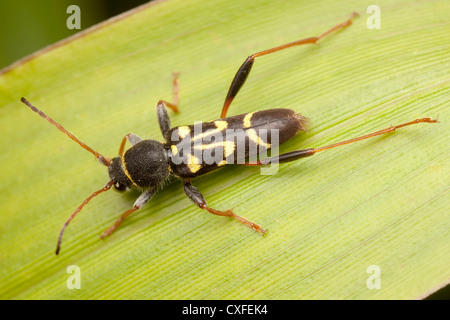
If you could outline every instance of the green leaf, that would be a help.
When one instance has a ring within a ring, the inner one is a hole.
[[[450,59],[448,1],[380,1],[381,29],[367,29],[366,1],[329,2],[206,0],[189,1],[173,0],[151,3],[67,39],[9,67],[0,74],[1,189],[0,244],[0,298],[13,299],[421,299],[449,282],[450,272],[448,128],[447,123]],[[230,81],[247,55],[298,39],[319,35],[336,24],[345,21],[354,10],[362,14],[351,26],[324,39],[318,44],[293,48],[257,59],[248,81],[230,108],[229,115],[279,107],[291,108],[312,119],[311,130],[290,140],[280,148],[281,152],[330,144],[421,117],[438,117],[440,124],[417,124],[385,136],[330,150],[300,161],[281,165],[276,175],[262,175],[259,168],[229,166],[193,181],[214,209],[230,209],[270,230],[266,238],[233,220],[205,213],[190,202],[183,192],[180,181],[174,179],[142,209],[128,218],[113,235],[103,241],[98,236],[131,206],[139,193],[135,191],[122,195],[112,190],[100,195],[83,209],[66,231],[60,256],[54,254],[58,233],[67,217],[88,195],[108,182],[107,171],[90,155],[19,102],[22,95],[98,152],[115,157],[122,137],[131,131],[144,138],[162,140],[154,108],[159,99],[171,100],[171,72],[180,71],[180,114],[171,115],[173,126],[218,119]],[[69,264],[80,267],[81,289],[69,289],[67,285]],[[371,283],[370,265],[380,268],[381,289],[368,289],[367,282]]]

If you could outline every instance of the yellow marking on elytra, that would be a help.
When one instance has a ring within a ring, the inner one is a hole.
[[[214,123],[217,129],[219,129],[221,131],[225,130],[228,126],[228,122],[223,120],[216,120],[218,121],[214,121]]]
[[[177,128],[179,137],[182,139],[189,135],[191,132],[190,128],[187,126],[181,126]]]
[[[121,162],[123,170],[128,179],[136,186],[138,187],[138,185],[134,182],[129,173],[127,169],[125,159],[124,160],[125,152],[121,157]]]
[[[249,128],[251,125],[251,119],[254,113],[255,112],[250,112],[252,113],[249,113],[245,116],[243,120],[243,124],[244,128]]]
[[[225,157],[227,157],[234,153],[236,146],[234,142],[232,141],[224,141],[224,145]]]
[[[225,155],[225,157],[227,157],[233,153],[236,147],[235,143],[232,141],[221,141],[223,142],[219,142],[207,144],[194,144],[194,149],[201,150],[211,149],[214,148],[219,147],[223,147]]]
[[[178,149],[176,145],[171,145],[171,149],[173,156],[176,156],[178,153]]]
[[[250,139],[258,145],[266,148],[269,149],[271,148],[271,144],[269,143],[267,143],[260,138],[256,132],[255,129],[250,129],[246,131]]]
[[[221,161],[217,164],[219,167],[227,164],[226,160],[223,160]]]
[[[213,122],[216,127],[216,129],[210,129],[195,135],[192,139],[193,141],[200,140],[198,139],[203,140],[203,138],[219,133],[225,130],[228,126],[228,122],[223,120],[217,120]]]
[[[188,168],[191,173],[195,173],[201,169],[201,167],[200,160],[195,156],[191,154],[189,154],[185,157],[187,157],[187,164]]]
[[[201,139],[199,140],[203,140],[203,138],[207,137],[214,134],[221,132],[222,130],[218,129],[214,129],[208,130],[199,134],[195,135],[192,140],[195,141]]]

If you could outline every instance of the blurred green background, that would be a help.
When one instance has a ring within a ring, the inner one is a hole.
[[[98,23],[116,15],[145,3],[149,2],[149,0],[71,0],[30,0],[8,1],[2,0],[0,3],[0,69],[7,67],[16,61],[36,51]],[[76,5],[80,7],[81,15],[81,30],[75,29],[71,30],[67,28],[66,22],[70,15],[66,12],[69,5]]]

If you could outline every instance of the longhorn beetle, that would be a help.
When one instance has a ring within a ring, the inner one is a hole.
[[[228,210],[222,211],[208,207],[203,195],[191,183],[191,179],[219,168],[224,165],[234,164],[264,166],[273,163],[281,163],[293,161],[310,156],[322,151],[391,132],[399,128],[418,123],[434,123],[438,121],[430,118],[423,118],[393,126],[359,137],[326,146],[293,151],[254,161],[247,160],[264,150],[268,150],[294,137],[297,133],[308,129],[308,119],[292,110],[286,109],[272,109],[226,117],[228,108],[246,80],[256,58],[291,47],[306,44],[313,44],[332,33],[349,26],[358,14],[354,12],[349,19],[335,26],[319,36],[299,40],[250,55],[238,70],[229,88],[222,110],[220,119],[198,125],[171,127],[166,107],[178,113],[178,79],[175,73],[173,83],[174,103],[160,100],[156,106],[157,115],[161,131],[165,141],[143,140],[133,133],[127,134],[122,140],[117,157],[108,158],[95,151],[81,141],[59,124],[39,110],[23,97],[21,101],[97,158],[101,164],[107,166],[110,179],[104,187],[91,194],[69,217],[61,229],[57,242],[56,255],[60,251],[63,232],[70,222],[92,198],[114,186],[119,191],[124,191],[134,187],[141,189],[142,193],[135,202],[132,208],[122,214],[116,222],[101,234],[101,238],[110,235],[121,223],[124,219],[147,203],[155,193],[157,188],[171,175],[182,179],[184,183],[184,192],[198,207],[216,215],[231,217],[264,235],[267,231],[260,226]],[[219,138],[231,130],[235,135],[227,136],[225,140]],[[238,141],[242,142],[242,153],[238,156]],[[125,151],[126,140],[130,141],[131,147]],[[212,157],[216,161],[206,161]]]

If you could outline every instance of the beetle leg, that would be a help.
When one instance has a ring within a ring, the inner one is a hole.
[[[171,126],[170,119],[166,108],[167,104],[165,101],[160,100],[157,105],[156,107],[157,111],[158,122],[163,136],[166,141],[166,142],[170,142],[166,137],[168,131],[170,130]]]
[[[123,154],[126,141],[128,140],[132,146],[133,146],[139,142],[143,140],[142,139],[133,133],[129,133],[123,138],[119,149],[119,156],[122,156]]]
[[[229,89],[222,109],[221,118],[225,118],[229,107],[235,97],[245,82],[250,72],[254,62],[255,58],[282,50],[291,47],[306,44],[311,44],[315,43],[329,34],[335,31],[339,30],[348,26],[351,24],[354,17],[358,16],[359,13],[353,12],[351,17],[346,21],[335,26],[327,31],[321,35],[317,37],[312,37],[292,42],[276,47],[259,52],[251,55],[246,59],[237,72],[233,79]]]
[[[178,108],[179,102],[179,79],[178,81],[179,73],[174,71],[173,76],[172,86],[173,90],[173,102],[169,102],[164,100],[160,100],[158,104],[163,103],[173,111],[177,114],[179,112]]]
[[[166,134],[171,127],[170,120],[166,107],[170,108],[170,109],[176,113],[180,112],[178,111],[179,96],[179,83],[178,79],[179,73],[174,71],[173,76],[173,83],[172,81],[173,89],[173,97],[174,101],[173,103],[162,100],[159,101],[156,107],[158,120],[162,134],[166,141],[166,142],[170,142],[166,138]]]
[[[173,72],[173,79],[172,83],[173,93],[173,104],[176,108],[176,110],[171,109],[175,112],[180,112],[178,111],[179,99],[179,82],[178,78],[179,76],[179,72]]]
[[[256,231],[261,232],[264,236],[267,231],[260,226],[244,218],[233,213],[231,210],[221,211],[213,209],[207,206],[205,199],[198,189],[193,186],[188,180],[185,180],[184,185],[184,191],[189,198],[200,208],[205,210],[215,215],[231,217],[246,225]]]
[[[347,140],[338,142],[333,144],[321,147],[294,151],[282,154],[278,156],[272,157],[258,161],[255,163],[244,163],[249,166],[256,165],[267,165],[274,161],[280,163],[289,162],[297,160],[301,158],[311,156],[318,152],[327,150],[333,148],[370,138],[392,132],[399,128],[414,124],[423,123],[435,123],[439,121],[429,118],[420,118],[404,123],[395,126],[391,126],[387,128],[368,134],[362,136]]]
[[[102,239],[107,236],[108,236],[114,232],[116,228],[120,225],[123,220],[131,214],[139,209],[148,202],[155,193],[156,189],[152,187],[143,191],[143,192],[137,199],[134,204],[132,208],[123,213],[117,221],[100,235]]]

